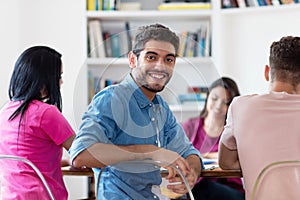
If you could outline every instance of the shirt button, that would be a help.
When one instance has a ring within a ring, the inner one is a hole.
[[[158,142],[156,139],[155,143],[157,144]]]
[[[155,118],[153,117],[152,116],[151,121],[155,121]]]
[[[151,108],[152,104],[152,103],[150,103],[149,105]]]
[[[153,195],[154,199],[157,199],[158,197],[154,195],[154,197]]]

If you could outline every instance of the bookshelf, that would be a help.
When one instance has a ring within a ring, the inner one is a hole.
[[[190,102],[181,103],[178,95],[188,94],[188,88],[197,86],[206,87],[214,80],[219,77],[218,71],[214,65],[213,56],[213,11],[212,9],[173,10],[160,10],[148,9],[145,4],[150,3],[145,1],[141,1],[143,10],[137,10],[132,12],[119,10],[117,11],[86,11],[86,18],[87,52],[89,52],[86,64],[88,88],[87,91],[87,103],[89,102],[94,93],[106,86],[106,80],[117,82],[121,81],[124,76],[130,71],[127,57],[127,50],[121,50],[120,54],[116,56],[109,54],[103,54],[92,53],[93,50],[97,52],[97,48],[102,48],[101,52],[108,47],[113,48],[112,42],[107,46],[108,39],[102,38],[105,41],[97,44],[95,48],[91,47],[89,23],[96,20],[100,22],[101,33],[108,32],[112,34],[118,34],[122,42],[124,41],[123,35],[127,35],[126,23],[129,24],[130,35],[133,35],[137,27],[148,24],[157,23],[164,24],[174,31],[181,37],[184,32],[195,33],[199,30],[206,30],[207,36],[204,42],[209,46],[204,48],[202,53],[198,52],[191,55],[184,53],[177,60],[175,69],[171,80],[164,91],[159,94],[168,102],[178,121],[183,121],[193,116],[197,116],[204,105],[204,101]],[[191,40],[189,35],[186,40]],[[96,87],[97,83],[101,86]],[[123,49],[122,45],[119,49]],[[201,45],[199,40],[198,45]]]

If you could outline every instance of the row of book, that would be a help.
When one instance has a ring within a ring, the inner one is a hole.
[[[123,24],[118,24],[118,31],[114,30],[114,32],[104,30],[99,19],[95,19],[88,22],[88,47],[89,57],[94,58],[99,58],[112,57],[116,58],[123,57],[127,57],[128,53],[131,49],[133,38],[131,33],[135,31],[130,30],[130,25],[128,21]],[[194,32],[190,31],[183,31],[177,34],[180,38],[180,44],[178,53],[180,57],[209,57],[211,54],[211,38],[209,22],[201,24],[199,29]]]
[[[199,86],[195,86],[193,87],[188,87],[188,92],[185,94],[179,94],[178,97],[180,104],[189,104],[193,103],[202,102],[206,100],[207,96],[208,88],[206,87]]]
[[[207,9],[211,9],[211,3],[209,2],[166,2],[168,3],[163,3],[158,6],[158,10],[192,10]]]
[[[268,6],[273,6],[291,4],[295,4],[299,3],[299,0],[222,0],[222,8],[240,8],[251,7]]]
[[[104,79],[98,76],[94,75],[93,74],[90,70],[88,73],[88,94],[89,92],[88,97],[88,101],[90,102],[94,96],[96,94],[101,90],[110,85],[116,84],[120,82],[121,80]]]
[[[181,32],[180,37],[180,44],[178,52],[179,57],[207,57],[211,56],[211,38],[209,26],[209,22],[208,24],[203,25],[198,29],[194,32],[189,31],[185,31]]]
[[[120,0],[87,0],[87,9],[88,11],[92,11],[109,10],[117,10],[119,6],[120,2]]]
[[[125,22],[121,28],[118,24],[118,30],[113,33],[109,31],[104,31],[101,25],[100,20],[95,19],[88,22],[88,47],[89,57],[93,58],[116,57],[114,58],[122,57],[126,57],[128,53],[131,49],[132,39],[129,24],[128,22]]]

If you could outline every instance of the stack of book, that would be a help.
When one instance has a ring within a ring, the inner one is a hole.
[[[166,1],[158,6],[158,10],[184,10],[207,9],[211,9],[211,3],[209,2],[199,0],[197,1],[183,1],[185,0],[174,1],[174,0],[172,1],[168,0],[170,1]]]
[[[94,58],[115,57],[113,58],[126,57],[128,53],[131,48],[131,43],[132,43],[129,25],[129,23],[127,22],[119,24],[116,24],[117,29],[113,30],[104,30],[99,19],[95,19],[88,21],[88,47],[89,57]]]
[[[299,3],[299,0],[222,0],[222,8],[238,8],[251,7],[268,6],[273,6],[290,4],[294,4]]]
[[[96,94],[101,90],[108,86],[116,84],[120,82],[120,80],[105,79],[93,74],[90,70],[88,73],[88,86],[89,94],[88,101],[90,102],[94,96]]]
[[[188,31],[184,31],[180,33],[180,44],[178,52],[179,57],[209,57],[211,54],[211,39],[209,22],[206,23],[201,25],[199,29],[198,29],[194,32]]]
[[[208,88],[206,87],[198,86],[200,87],[197,86],[193,87],[189,87],[188,89],[188,93],[184,94],[180,94],[179,93],[178,98],[181,104],[187,104],[202,102],[206,100]]]
[[[120,5],[120,0],[87,0],[87,10],[90,11],[108,10],[118,10],[118,9]]]

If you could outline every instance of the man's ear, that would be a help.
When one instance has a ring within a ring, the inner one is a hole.
[[[270,67],[267,65],[265,65],[265,69],[264,74],[266,81],[269,81],[270,79]]]
[[[130,68],[136,68],[137,62],[137,57],[131,50],[128,54],[128,56]]]

